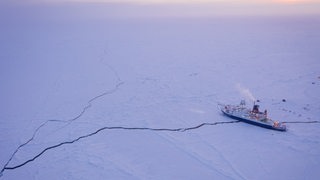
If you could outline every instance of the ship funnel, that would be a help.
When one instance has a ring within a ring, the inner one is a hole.
[[[254,104],[252,111],[254,113],[259,113],[259,105]]]

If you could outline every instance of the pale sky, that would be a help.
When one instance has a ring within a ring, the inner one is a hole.
[[[320,0],[23,0],[25,1],[17,0],[8,0],[9,3],[15,2],[17,4],[57,4],[61,3],[84,4],[88,3],[91,5],[94,3],[99,3],[99,6],[109,6],[108,12],[112,11],[113,15],[118,16],[128,16],[132,17],[137,16],[141,17],[146,16],[150,17],[153,16],[200,16],[233,15],[298,15],[302,14],[311,15],[320,15]],[[123,6],[114,6],[114,4],[123,4]],[[108,13],[105,10],[104,13]]]
[[[23,0],[25,1],[17,0],[12,0],[10,1],[23,2],[27,2],[50,3],[71,2],[82,2],[91,3],[95,2],[104,3],[127,3],[148,4],[192,4],[211,3],[233,3],[242,4],[240,3],[247,4],[267,3],[270,4],[295,4],[316,3],[320,3],[320,0]]]

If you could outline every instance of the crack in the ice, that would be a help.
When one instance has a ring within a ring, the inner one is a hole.
[[[25,142],[17,147],[9,159],[5,164],[3,168],[0,172],[0,177],[1,177],[4,171],[15,156],[18,151],[22,148],[27,145],[32,141],[33,141],[40,129],[50,122],[57,122],[68,123],[66,126],[70,125],[72,122],[78,119],[83,116],[88,109],[92,107],[92,103],[98,99],[110,94],[112,94],[118,90],[120,86],[124,84],[124,83],[121,79],[118,73],[113,67],[103,60],[103,57],[101,60],[115,76],[118,82],[113,89],[109,90],[106,91],[92,98],[88,101],[86,106],[84,106],[82,110],[78,115],[73,118],[65,120],[53,119],[48,120],[44,122],[36,129],[31,137]],[[104,56],[107,54],[105,49],[104,52]],[[62,143],[61,145],[65,144],[69,144],[67,143]],[[53,147],[52,147],[48,149],[55,148]],[[80,138],[78,140],[82,138],[80,136]],[[43,153],[46,151],[45,149]],[[59,144],[57,147],[60,146]],[[40,153],[39,157],[41,155]],[[71,143],[73,142],[68,142]],[[37,158],[36,156],[35,159]]]
[[[40,129],[50,122],[56,122],[69,123],[66,125],[70,125],[69,124],[83,116],[84,113],[91,107],[93,102],[102,97],[107,95],[112,94],[118,90],[120,86],[124,84],[125,83],[121,81],[112,89],[107,91],[92,98],[87,102],[87,104],[77,116],[73,118],[66,120],[62,120],[54,119],[48,120],[41,124],[34,132],[31,138],[30,138],[24,143],[18,146],[11,156],[10,156],[9,160],[5,163],[4,167],[0,172],[0,177],[5,169],[8,165],[19,150],[31,142],[36,136]]]
[[[100,58],[100,62],[104,64],[108,69],[112,71],[112,72],[115,76],[117,78],[118,82],[121,82],[122,81],[118,73],[113,66],[112,66],[108,63],[107,62],[105,59],[105,57],[108,55],[107,44],[104,49],[102,57]]]
[[[69,141],[62,142],[58,144],[48,147],[43,150],[38,154],[32,158],[18,165],[14,166],[8,167],[9,161],[8,162],[3,168],[0,173],[0,177],[2,176],[4,171],[7,170],[13,170],[21,167],[35,160],[47,151],[59,147],[63,145],[70,144],[74,143],[82,139],[87,138],[105,130],[135,130],[154,131],[160,131],[179,132],[184,132],[197,129],[202,127],[205,126],[210,126],[222,124],[226,124],[237,123],[241,121],[227,121],[225,122],[203,123],[196,126],[185,128],[158,128],[138,127],[124,127],[120,126],[110,127],[103,127],[93,132],[86,135],[81,136],[73,140]],[[25,146],[28,143],[24,143]],[[10,161],[13,158],[11,157]]]

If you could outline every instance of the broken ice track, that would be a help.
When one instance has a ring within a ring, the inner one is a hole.
[[[0,178],[6,170],[13,170],[19,168],[28,164],[34,161],[46,152],[67,144],[72,144],[82,139],[88,138],[99,133],[100,132],[107,130],[112,130],[143,131],[157,131],[178,132],[184,132],[194,130],[200,128],[204,126],[210,126],[226,124],[238,123],[242,121],[236,121],[225,121],[210,123],[203,123],[196,126],[189,127],[185,128],[159,128],[139,127],[128,127],[118,126],[110,127],[108,126],[100,128],[95,131],[85,135],[80,136],[74,139],[69,141],[65,141],[55,145],[51,146],[48,147],[44,149],[39,153],[32,158],[31,158],[20,164],[13,166],[9,166],[9,163],[13,157],[10,158],[10,159],[1,170],[0,174]],[[320,121],[311,121],[309,122],[283,122],[286,123],[320,123]]]
[[[82,139],[84,139],[99,133],[99,132],[107,130],[125,130],[146,131],[158,131],[179,132],[184,132],[197,129],[202,127],[205,126],[209,126],[225,124],[237,123],[241,121],[227,121],[225,122],[204,123],[203,123],[196,126],[185,128],[158,128],[138,127],[124,127],[120,126],[108,127],[103,127],[93,132],[76,138],[70,141],[61,142],[61,143],[51,146],[48,147],[42,150],[42,151],[32,158],[18,165],[13,166],[9,166],[9,162],[1,169],[0,176],[1,177],[6,170],[13,170],[21,167],[26,165],[31,162],[32,162],[42,155],[46,152],[67,144],[72,144]],[[11,156],[10,161],[12,158]]]

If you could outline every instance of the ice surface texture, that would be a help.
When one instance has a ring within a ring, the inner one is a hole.
[[[277,179],[315,179],[320,176],[320,126],[319,122],[320,98],[319,50],[320,44],[320,18],[311,16],[289,17],[225,17],[203,18],[113,18],[84,16],[79,9],[68,6],[45,7],[27,6],[14,11],[7,10],[1,11],[0,50],[0,107],[0,152],[1,179]],[[218,102],[234,104],[244,98],[237,88],[238,84],[246,88],[259,100],[261,108],[267,108],[270,117],[287,123],[288,129],[286,133],[276,132],[234,121],[222,115],[216,107]]]

